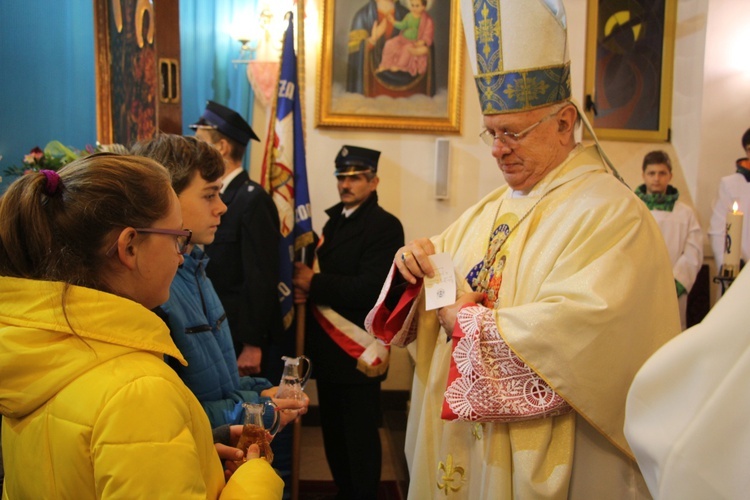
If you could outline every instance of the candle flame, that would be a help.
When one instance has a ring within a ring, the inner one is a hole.
[[[737,201],[735,201],[732,206],[733,213],[737,213],[738,209],[738,205]]]

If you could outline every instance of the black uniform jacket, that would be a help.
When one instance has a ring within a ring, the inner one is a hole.
[[[339,314],[364,329],[364,319],[375,303],[392,264],[395,253],[404,243],[403,227],[398,219],[378,205],[377,193],[373,192],[363,204],[347,218],[342,215],[343,204],[339,203],[326,211],[330,218],[323,228],[323,242],[316,252],[321,273],[315,274],[311,282],[310,301],[316,304],[329,306]],[[356,369],[356,361],[333,342],[313,317],[312,311],[307,311],[306,355],[312,359],[315,378],[339,381],[343,383],[363,383],[381,380],[385,377],[369,378]]]
[[[213,243],[205,248],[210,261],[205,269],[214,286],[224,307],[238,354],[244,344],[265,348],[272,338],[276,338],[283,333],[282,320],[278,293],[280,227],[277,209],[269,194],[243,171],[231,181],[221,198],[227,206],[227,212],[223,215]]]

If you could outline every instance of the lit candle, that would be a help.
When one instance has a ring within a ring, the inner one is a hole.
[[[725,247],[724,258],[724,274],[732,277],[736,276],[739,272],[742,242],[741,242],[743,222],[743,213],[738,210],[738,204],[735,200],[733,204],[732,211],[727,214],[726,221]]]

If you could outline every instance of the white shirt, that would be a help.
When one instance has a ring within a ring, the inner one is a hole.
[[[348,208],[344,208],[342,211],[342,215],[346,218],[347,218],[358,209],[360,205],[359,205],[352,207]]]
[[[220,194],[224,194],[227,187],[231,182],[235,178],[244,170],[240,167],[225,175],[222,180],[222,186],[220,190]]]

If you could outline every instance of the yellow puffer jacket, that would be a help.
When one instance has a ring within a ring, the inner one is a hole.
[[[222,467],[215,449],[208,419],[196,398],[162,358],[165,353],[186,363],[170,338],[168,329],[157,316],[133,301],[82,287],[70,286],[62,309],[63,284],[14,278],[0,277],[0,412],[2,416],[2,449],[5,468],[4,499],[107,498],[281,498],[283,483],[264,459],[251,460],[234,474],[226,489]]]

